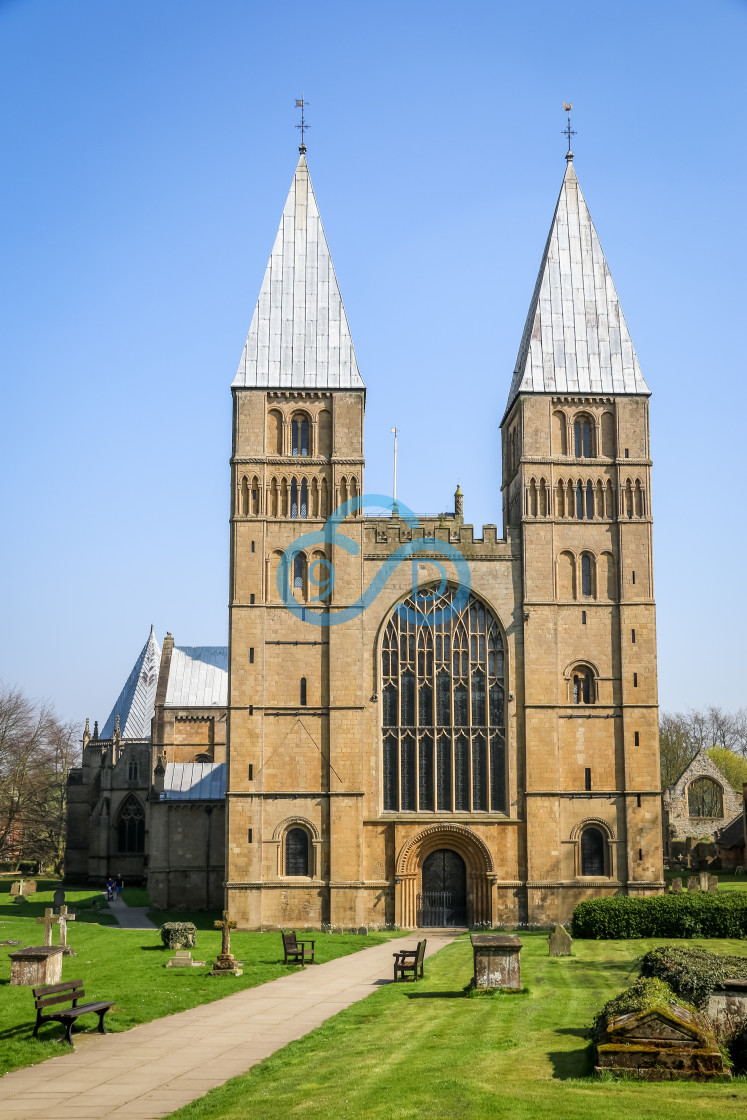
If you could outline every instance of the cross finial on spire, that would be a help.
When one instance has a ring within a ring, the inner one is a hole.
[[[576,135],[576,130],[573,130],[571,126],[571,112],[573,108],[572,103],[567,103],[563,102],[563,108],[567,115],[567,124],[566,129],[562,130],[563,134],[567,136],[568,142],[568,150],[566,156],[566,160],[571,163],[574,157],[571,148],[571,136]]]
[[[300,123],[295,126],[299,129],[301,134],[301,144],[299,147],[299,151],[302,155],[307,151],[304,140],[305,133],[310,127],[305,121],[304,109],[310,104],[303,97],[300,99],[296,99],[295,104],[296,108],[300,108],[301,112],[301,118]]]

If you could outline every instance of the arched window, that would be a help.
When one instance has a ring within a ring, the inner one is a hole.
[[[293,591],[296,595],[299,591],[304,598],[305,597],[306,583],[306,572],[307,566],[305,556],[301,553],[297,553],[293,560]]]
[[[299,513],[298,496],[298,484],[295,478],[291,481],[290,494],[290,515],[292,519],[298,518]]]
[[[456,592],[449,587],[443,595],[405,599],[385,628],[382,644],[383,797],[386,811],[431,812],[435,810],[465,812],[506,811],[504,680],[504,648],[500,626],[490,611],[472,595],[461,611],[432,624],[435,613],[448,612]]]
[[[575,487],[576,493],[576,516],[579,520],[584,518],[584,486],[582,482],[578,481]]]
[[[280,455],[283,453],[282,442],[282,435],[283,427],[282,414],[276,410],[272,410],[268,413],[267,424],[267,453],[271,455]]]
[[[256,516],[260,513],[259,482],[258,478],[254,476],[252,481],[251,490],[251,513]]]
[[[559,599],[564,600],[575,599],[575,559],[573,554],[568,551],[564,551],[558,556],[557,577],[557,594]]]
[[[285,842],[285,876],[309,876],[309,837],[305,829],[298,827],[293,827],[286,833]]]
[[[279,492],[277,479],[273,478],[271,483],[270,492],[270,516],[276,518],[279,514]]]
[[[605,861],[604,857],[605,847],[605,839],[600,829],[595,827],[587,827],[583,832],[581,838],[581,875],[586,876],[603,876],[605,872]]]
[[[586,486],[586,515],[587,519],[593,519],[595,515],[594,494],[594,488],[591,481],[587,481]]]
[[[137,781],[138,777],[138,765],[136,760],[130,760],[128,764],[128,768],[127,775],[128,781]]]
[[[297,456],[309,456],[309,427],[308,418],[302,415],[293,418],[291,434],[292,438],[292,455]]]
[[[572,677],[573,689],[573,704],[591,704],[595,702],[594,687],[594,677],[591,669],[581,666],[574,670]]]
[[[300,504],[299,513],[301,518],[308,518],[308,484],[306,479],[301,480],[300,493]]]
[[[567,453],[567,426],[566,415],[561,411],[555,411],[552,416],[552,451],[554,455],[560,455],[565,456]]]
[[[594,558],[590,553],[586,552],[581,555],[581,592],[583,597],[593,597],[595,594],[595,563]]]
[[[277,585],[277,574],[282,555],[281,551],[277,550],[269,555],[267,569],[267,583],[266,598],[269,600],[276,600],[280,597]]]
[[[723,817],[723,789],[714,779],[703,777],[693,781],[688,788],[688,812],[690,817],[696,817],[719,818]]]
[[[574,422],[574,452],[576,458],[592,458],[595,452],[594,441],[594,428],[592,420],[587,416],[582,414],[577,416]]]
[[[118,816],[117,828],[118,850],[120,854],[142,854],[145,850],[145,814],[142,805],[134,795],[130,795],[124,800]]]
[[[240,494],[240,511],[243,516],[247,516],[249,512],[249,489],[247,477],[243,476],[241,481]]]
[[[609,458],[615,458],[615,420],[613,414],[609,412],[605,412],[602,416],[601,424],[602,440],[602,456]]]
[[[566,514],[565,487],[564,483],[561,479],[557,484],[556,488],[555,507],[556,507],[555,511],[557,518],[564,518]]]

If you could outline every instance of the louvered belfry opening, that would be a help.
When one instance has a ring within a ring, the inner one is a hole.
[[[471,595],[461,612],[450,612],[456,591],[450,587],[442,594],[423,599],[410,597],[396,610],[386,628],[382,647],[383,739],[383,799],[385,811],[428,813],[506,812],[504,677],[504,645],[499,623],[486,606]],[[438,612],[447,613],[436,625],[431,624]]]

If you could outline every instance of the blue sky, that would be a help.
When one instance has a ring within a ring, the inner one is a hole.
[[[399,496],[417,511],[446,509],[459,480],[468,522],[500,522],[498,427],[539,262],[564,168],[563,99],[574,100],[576,169],[611,268],[652,397],[655,541],[661,703],[665,707],[745,704],[744,464],[745,368],[745,70],[747,5],[732,0],[609,0],[605,3],[412,2],[369,5],[170,0],[0,0],[1,185],[0,366],[2,373],[2,604],[0,610],[0,678],[53,700],[65,716],[105,719],[150,629],[173,632],[179,645],[226,642],[230,387],[296,161],[295,97],[311,101],[308,160],[368,394],[366,428],[367,490],[388,490],[391,474],[391,425],[400,427]]]

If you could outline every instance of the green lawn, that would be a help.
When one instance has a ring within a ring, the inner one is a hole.
[[[0,921],[17,918],[32,919],[44,915],[45,908],[52,907],[55,890],[62,886],[60,880],[36,878],[37,892],[27,897],[23,903],[17,903],[10,893],[11,883],[21,878],[17,876],[12,878],[4,878],[0,880]],[[90,887],[78,889],[64,889],[67,906],[76,913],[76,922],[91,922],[103,925],[115,925],[116,921],[107,911],[104,893],[96,888]],[[37,940],[32,941],[26,940],[26,944],[43,944],[43,929],[39,925],[34,936]],[[12,933],[2,933],[0,939],[14,937]]]
[[[62,979],[84,979],[87,996],[96,999],[115,999],[116,1005],[107,1015],[108,1030],[115,1032],[225,996],[296,970],[293,966],[284,966],[280,933],[233,933],[231,949],[244,964],[244,975],[239,978],[208,978],[207,973],[221,946],[221,932],[212,928],[213,914],[179,915],[183,919],[199,918],[201,926],[192,958],[206,961],[205,968],[186,970],[165,969],[164,964],[172,954],[162,948],[157,930],[147,931],[130,930],[96,924],[96,913],[83,907],[91,892],[68,892],[68,898],[74,902],[78,920],[68,927],[68,941],[78,956],[63,960]],[[16,947],[3,945],[0,951],[0,1074],[68,1051],[66,1044],[54,1041],[62,1036],[62,1027],[53,1024],[42,1027],[38,1042],[30,1038],[35,1016],[30,988],[9,985],[10,963],[7,955]],[[42,944],[42,929],[34,920],[36,913],[43,913],[45,901],[51,906],[51,893],[21,907],[8,904],[8,894],[0,895],[0,940],[18,939],[23,945]],[[371,932],[367,937],[316,933],[316,960],[323,962],[385,941],[396,934]],[[95,1029],[96,1017],[80,1021],[83,1028]]]
[[[587,1079],[592,1066],[587,1031],[594,1014],[609,997],[627,985],[638,956],[663,941],[605,942],[575,940],[573,958],[549,959],[545,933],[522,933],[522,979],[530,991],[525,995],[467,998],[463,990],[471,976],[472,956],[468,940],[463,937],[427,962],[424,982],[388,986],[328,1021],[325,1025],[256,1066],[252,1072],[231,1081],[173,1115],[173,1120],[286,1120],[297,1115],[309,1120],[350,1117],[371,1120],[587,1120],[701,1120],[708,1116],[743,1118],[747,1107],[747,1078],[724,1084],[642,1083]],[[694,940],[688,943],[747,957],[746,942]]]
[[[728,871],[720,870],[710,873],[717,875],[719,882],[719,890],[747,890],[747,872],[739,876],[733,871]],[[677,871],[667,870],[664,874],[665,881],[669,884],[675,878],[681,878],[685,889],[687,885],[687,879],[691,874],[698,875],[698,871]]]

